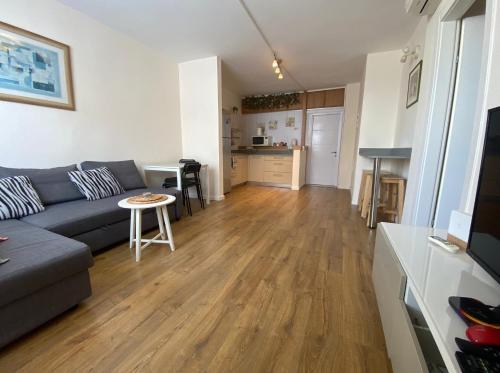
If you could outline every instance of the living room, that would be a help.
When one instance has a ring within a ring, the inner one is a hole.
[[[499,7],[494,0],[364,1],[261,2],[256,0],[159,2],[52,0],[0,0],[0,287],[0,371],[185,371],[466,372],[465,363],[481,358],[486,365],[496,362],[488,353],[477,354],[468,349],[500,344],[495,306],[500,305],[498,244],[499,234],[494,225],[499,205],[481,205],[484,191],[498,191],[495,157],[496,109],[500,104]],[[485,320],[454,314],[457,297],[474,298],[473,309],[486,312]],[[488,343],[473,335],[480,326],[493,335]],[[478,241],[477,234],[490,234],[496,241]],[[438,236],[452,243],[431,242],[429,236]]]

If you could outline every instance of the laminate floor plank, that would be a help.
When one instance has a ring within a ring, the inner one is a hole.
[[[391,372],[371,279],[374,236],[351,203],[349,192],[330,188],[306,187],[298,192],[277,188],[246,185],[234,188],[224,201],[215,202],[172,225],[177,250],[172,253],[165,246],[153,245],[144,250],[141,263],[135,263],[127,242],[97,255],[91,273],[93,295],[75,309],[67,312],[0,351],[0,372],[297,372]]]

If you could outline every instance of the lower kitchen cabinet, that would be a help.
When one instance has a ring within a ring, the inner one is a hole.
[[[291,185],[292,179],[292,174],[290,173],[284,173],[269,171],[265,171],[264,174],[263,179],[265,183],[270,183],[287,185]]]
[[[264,181],[263,177],[264,177],[263,171],[264,173],[264,156],[256,155],[252,155],[248,156],[248,181],[257,182],[262,182]]]
[[[236,155],[232,157],[231,183],[231,185],[234,186],[247,182],[248,178],[248,155]]]
[[[257,183],[261,183],[283,187],[291,187],[292,181],[293,155],[235,155],[233,158],[233,167],[231,175],[232,185],[237,185],[248,181]]]

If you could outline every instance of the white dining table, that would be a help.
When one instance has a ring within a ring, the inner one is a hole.
[[[177,189],[182,191],[182,172],[184,165],[183,163],[173,162],[166,162],[166,163],[151,165],[145,165],[143,168],[145,172],[169,172],[176,173],[177,181]],[[207,164],[202,164],[201,169],[200,176],[202,180],[202,186],[204,198],[208,206],[210,203],[210,182],[208,166]]]

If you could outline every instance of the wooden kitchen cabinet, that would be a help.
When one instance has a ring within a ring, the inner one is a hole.
[[[332,89],[334,90],[329,90],[325,91],[325,99],[324,106],[327,107],[342,107],[344,106],[344,102],[345,90],[343,89]]]
[[[330,107],[340,107],[344,106],[344,99],[345,89],[333,89],[331,90],[327,90],[308,92],[307,95],[307,109],[321,108]]]
[[[231,185],[234,186],[247,182],[248,178],[248,155],[233,155],[232,159],[233,159],[232,163],[231,178]]]
[[[292,176],[293,156],[264,156],[264,174],[263,179],[265,183],[270,183],[284,185],[291,185],[292,180]]]
[[[255,155],[252,155],[248,156],[248,181],[259,182],[263,182],[264,164],[264,156]]]
[[[292,182],[293,156],[289,155],[248,155],[248,181],[253,182],[271,184],[276,184],[276,186],[291,186]]]
[[[323,91],[316,91],[314,92],[308,92],[307,95],[307,107],[308,109],[321,108],[325,107],[325,92]]]

